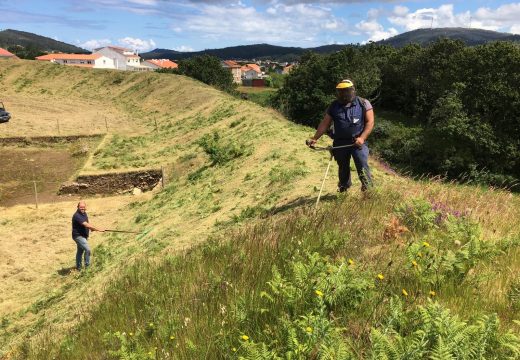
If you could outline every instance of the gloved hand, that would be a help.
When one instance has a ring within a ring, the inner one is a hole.
[[[306,141],[306,145],[311,148],[315,148],[314,147],[316,143],[318,141],[312,138],[307,140]]]

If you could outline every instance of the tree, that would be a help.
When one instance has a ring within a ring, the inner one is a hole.
[[[218,58],[208,55],[203,55],[179,61],[178,73],[191,77],[224,91],[231,92],[235,91],[236,85],[233,81],[233,76],[229,70],[221,66],[221,62]]]

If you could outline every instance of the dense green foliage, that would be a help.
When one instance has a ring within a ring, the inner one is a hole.
[[[204,83],[215,87],[223,91],[232,92],[236,89],[236,85],[233,81],[233,77],[230,71],[222,67],[219,59],[213,56],[207,55],[201,55],[203,56],[198,56],[188,59],[179,61],[179,65],[178,69],[159,69],[157,72],[175,73],[185,75],[196,79]]]
[[[441,174],[451,178],[462,178],[500,185],[511,185],[520,179],[520,94],[518,87],[520,80],[520,45],[512,42],[496,42],[473,47],[466,46],[460,41],[443,39],[423,48],[417,45],[410,45],[400,49],[372,44],[362,48],[352,47],[330,56],[306,55],[298,68],[291,72],[278,96],[278,106],[294,121],[316,126],[328,104],[334,99],[334,85],[343,78],[351,78],[356,83],[359,95],[373,100],[378,107],[400,113],[414,119],[418,130],[405,134],[399,133],[389,141],[385,141],[392,133],[389,128],[396,124],[387,123],[375,131],[374,139],[385,144],[376,144],[383,157],[417,172]]]

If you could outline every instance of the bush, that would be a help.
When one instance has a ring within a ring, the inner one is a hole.
[[[222,165],[234,159],[251,154],[252,149],[243,144],[240,144],[234,141],[224,141],[216,131],[211,134],[207,134],[197,141],[197,144],[200,145],[209,156],[213,165]]]

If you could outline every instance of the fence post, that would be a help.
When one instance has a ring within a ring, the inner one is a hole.
[[[154,117],[155,127],[156,133],[158,133],[158,126],[156,117]]]
[[[36,209],[38,209],[38,195],[36,182],[37,181],[33,180],[34,190],[35,199]]]
[[[165,175],[164,168],[165,167],[161,166],[161,185],[163,190],[165,186]]]

